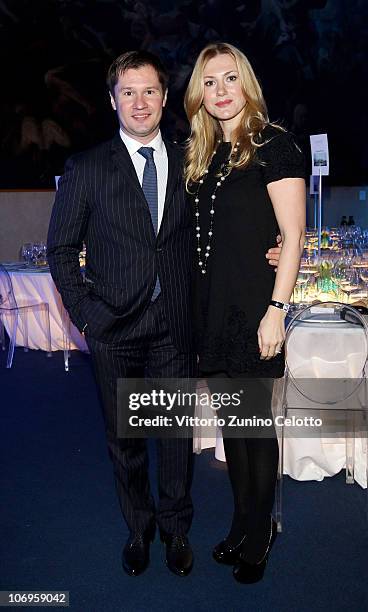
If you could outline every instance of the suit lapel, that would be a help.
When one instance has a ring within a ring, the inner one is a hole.
[[[149,214],[149,209],[142,188],[140,184],[132,161],[127,149],[118,133],[112,140],[111,153],[113,162],[123,174],[130,186],[136,193],[137,195],[144,204]]]
[[[174,190],[177,183],[179,177],[182,173],[182,165],[180,156],[176,150],[176,146],[164,140],[168,157],[168,175],[166,191],[164,209],[164,218],[172,202]]]

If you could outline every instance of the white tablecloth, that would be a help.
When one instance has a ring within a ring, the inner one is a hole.
[[[333,378],[359,378],[361,374],[361,365],[364,360],[367,349],[365,337],[360,328],[348,327],[344,329],[332,326],[322,337],[321,330],[301,325],[299,329],[294,329],[292,339],[288,345],[288,364],[295,376],[307,379],[317,377],[321,379],[331,378],[333,384]],[[345,438],[312,437],[308,439],[285,437],[284,444],[284,473],[298,480],[315,480],[320,481],[341,471],[346,466],[346,455]],[[367,487],[367,452],[366,439],[357,437],[355,443],[354,478],[363,488]],[[215,447],[215,458],[221,461],[225,461],[221,431],[213,431],[213,438],[201,439],[199,435],[195,440],[195,449],[198,453],[203,448]],[[273,396],[273,413],[279,412],[277,408],[282,396],[283,378],[275,381]],[[323,350],[319,351],[315,348],[322,341],[328,355],[330,346],[333,345],[334,361],[323,359]]]
[[[45,302],[49,304],[51,339],[51,347],[53,351],[64,349],[63,334],[63,319],[65,331],[69,337],[71,350],[76,349],[84,351],[88,350],[84,339],[76,327],[71,323],[62,303],[61,298],[48,271],[37,271],[37,269],[29,269],[13,270],[8,267],[16,299],[19,304],[33,302]],[[43,323],[37,312],[28,312],[28,348],[47,350],[46,336]],[[20,321],[16,338],[16,346],[24,346],[23,329]],[[6,316],[4,321],[7,332],[9,328]]]

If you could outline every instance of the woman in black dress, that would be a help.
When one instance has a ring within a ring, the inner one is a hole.
[[[209,44],[198,57],[185,97],[185,107],[191,126],[191,137],[187,148],[185,171],[187,188],[192,200],[195,226],[195,299],[199,362],[202,376],[207,378],[210,390],[227,391],[225,382],[241,377],[252,377],[272,380],[283,375],[284,369],[283,343],[285,334],[284,320],[297,275],[304,242],[305,214],[305,176],[304,159],[291,134],[269,122],[260,86],[246,57],[236,47],[223,43]],[[214,548],[213,556],[220,563],[234,564],[233,574],[237,581],[246,583],[255,582],[262,578],[270,549],[276,536],[276,525],[271,517],[278,464],[278,446],[276,436],[232,438],[224,436],[224,447],[234,499],[234,512],[229,535]],[[264,255],[280,231],[283,243],[276,276]],[[257,395],[257,406],[249,406],[250,414],[271,416],[270,394]]]

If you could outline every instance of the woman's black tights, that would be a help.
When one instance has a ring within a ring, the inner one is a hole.
[[[234,501],[234,509],[232,523],[228,538],[234,546],[246,536],[243,547],[248,563],[255,563],[260,559],[266,550],[271,528],[271,514],[274,501],[274,494],[277,475],[278,457],[278,444],[276,438],[253,438],[241,439],[224,437],[224,446],[229,476],[232,488]]]
[[[274,427],[266,427],[266,437],[261,437],[261,433],[255,437],[239,438],[224,436],[224,448],[234,501],[233,518],[228,538],[232,545],[237,545],[245,537],[242,548],[249,563],[255,563],[261,559],[266,550],[270,535],[271,525],[271,514],[273,506],[278,464],[278,444]],[[266,394],[261,392],[258,396],[264,405],[255,407],[253,414],[272,419],[270,400],[272,395],[270,390]],[[216,375],[216,379],[207,378],[210,391],[223,389],[225,381],[220,380]],[[252,410],[248,408],[246,413],[251,414]]]

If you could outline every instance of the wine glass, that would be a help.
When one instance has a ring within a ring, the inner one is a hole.
[[[24,243],[21,248],[21,253],[22,257],[26,263],[27,267],[31,264],[33,253],[33,247],[34,247],[33,243]]]
[[[313,302],[318,300],[319,294],[320,293],[317,281],[318,275],[312,273],[308,279],[308,280],[304,289],[305,289],[305,295],[304,300],[308,303]]]
[[[357,271],[359,275],[362,282],[362,289],[365,294],[367,294],[368,290],[368,261],[366,261],[366,266],[362,263],[357,269]]]
[[[293,299],[294,303],[299,303],[303,301],[304,297],[304,290],[310,277],[312,272],[309,268],[303,269],[305,268],[300,268],[296,281],[296,283],[293,294]]]
[[[360,266],[358,270],[360,276],[362,280],[365,284],[368,283],[368,261],[366,266]]]
[[[340,278],[340,287],[343,293],[347,295],[347,303],[349,303],[350,297],[353,292],[359,290],[359,274],[355,268],[345,268],[342,272]]]

